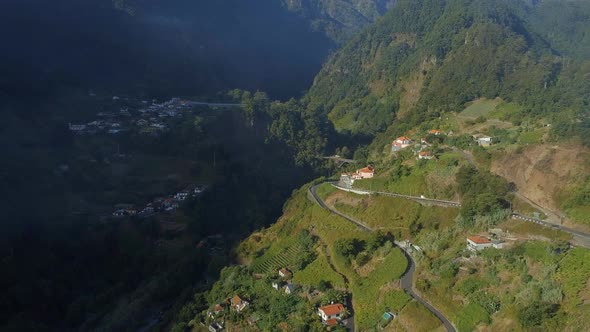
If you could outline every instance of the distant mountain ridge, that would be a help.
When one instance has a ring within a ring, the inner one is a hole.
[[[311,26],[315,29],[324,31],[328,37],[340,43],[344,42],[360,30],[378,19],[382,15],[395,5],[396,0],[283,0],[289,10],[293,11],[301,15],[310,21]]]
[[[314,31],[320,31],[337,43],[342,43],[363,28],[376,20],[395,4],[396,0],[280,0],[273,3],[280,3],[288,10],[295,13],[306,20]],[[161,1],[145,0],[112,0],[113,7],[130,15],[140,15],[164,6]],[[188,9],[190,13],[202,6],[196,6],[184,1],[175,1],[174,3]],[[248,5],[253,7],[260,6],[271,6],[270,1],[249,1]],[[219,1],[215,2],[224,5],[234,2],[226,0]]]
[[[398,118],[404,117],[410,126],[430,117],[438,117],[442,112],[462,110],[465,103],[481,97],[492,98],[500,97],[523,106],[519,116],[529,117],[555,116],[557,110],[566,110],[575,114],[568,118],[569,124],[578,121],[588,102],[589,82],[582,77],[588,76],[588,65],[583,63],[590,55],[581,51],[590,44],[573,42],[582,39],[588,20],[583,19],[590,11],[578,1],[566,1],[548,0],[533,6],[524,2],[464,0],[427,0],[423,1],[398,1],[395,7],[376,23],[354,37],[324,65],[308,95],[315,103],[322,104],[337,129],[358,134],[374,134],[387,128]],[[555,26],[538,29],[541,12],[549,15],[544,6],[563,6],[565,14],[555,13],[552,17],[565,25],[575,8],[586,8],[575,15],[583,17],[572,28],[572,34],[566,34],[567,29]]]

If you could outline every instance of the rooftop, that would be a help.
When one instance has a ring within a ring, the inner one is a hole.
[[[366,173],[370,173],[374,172],[374,168],[370,166],[367,166],[367,167],[360,169],[359,172]]]
[[[487,238],[479,235],[474,236],[468,237],[468,239],[476,244],[489,244],[493,243]]]
[[[330,316],[338,314],[344,311],[344,307],[342,304],[338,303],[337,304],[333,304],[324,306],[319,308],[319,310],[323,311],[327,316]]]
[[[338,325],[338,321],[337,320],[333,318],[334,319],[331,319],[327,320],[325,324],[328,326],[333,326]]]

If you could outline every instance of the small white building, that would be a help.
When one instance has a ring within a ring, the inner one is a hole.
[[[467,238],[467,249],[471,251],[477,251],[482,250],[486,248],[492,247],[493,245],[492,241],[487,238],[482,236],[476,235],[477,236],[472,236]]]
[[[489,146],[491,145],[493,141],[492,137],[486,135],[480,134],[475,134],[477,135],[473,135],[474,140],[481,146]]]

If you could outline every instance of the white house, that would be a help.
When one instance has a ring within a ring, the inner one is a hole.
[[[475,134],[477,135],[473,135],[473,137],[478,144],[478,145],[483,146],[489,146],[491,145],[493,141],[492,137],[486,135],[480,134]]]
[[[405,148],[411,145],[412,144],[412,140],[409,138],[405,136],[401,136],[392,142],[392,152],[400,151],[400,150]]]
[[[335,304],[332,304],[324,306],[318,308],[318,314],[321,318],[323,323],[327,323],[329,321],[334,319],[338,321],[342,319],[343,315],[344,315],[345,309],[344,305],[343,305],[339,303]]]
[[[473,251],[477,251],[482,250],[486,248],[492,247],[493,245],[492,241],[487,238],[482,236],[476,235],[477,236],[472,236],[467,238],[467,249]]]

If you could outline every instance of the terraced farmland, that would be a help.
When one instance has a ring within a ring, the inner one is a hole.
[[[279,269],[285,267],[291,268],[299,255],[303,249],[299,244],[295,244],[284,249],[278,254],[273,255],[273,254],[267,252],[266,254],[256,259],[251,266],[253,271],[257,273],[268,273]]]

